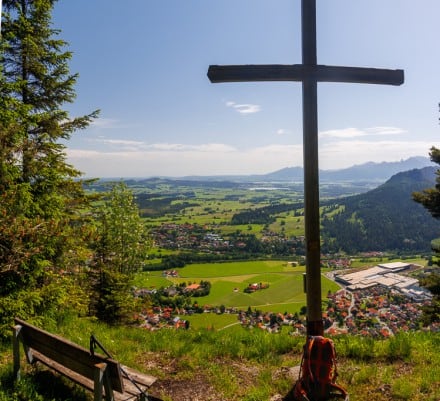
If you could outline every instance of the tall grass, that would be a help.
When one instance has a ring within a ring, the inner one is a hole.
[[[255,329],[232,328],[218,331],[192,328],[188,331],[169,329],[151,332],[136,328],[109,327],[91,319],[67,319],[53,331],[88,348],[90,333],[94,334],[114,358],[129,366],[154,375],[160,380],[190,382],[201,377],[218,393],[218,399],[229,400],[267,401],[275,394],[287,395],[296,378],[280,373],[300,364],[305,337],[291,336],[286,329],[279,334],[271,334]],[[419,332],[415,333],[403,333],[385,340],[376,340],[364,337],[344,336],[334,338],[338,359],[339,383],[348,389],[351,401],[391,400],[440,401],[440,334]],[[62,381],[56,385],[47,385],[48,375],[28,370],[18,386],[14,386],[12,380],[12,354],[10,344],[2,344],[0,351],[0,401],[46,400],[57,401],[75,400],[82,401],[89,399],[81,389],[72,390],[71,384]],[[171,399],[163,394],[165,400]],[[172,401],[180,401],[174,397]]]

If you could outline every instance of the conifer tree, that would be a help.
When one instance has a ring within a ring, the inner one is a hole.
[[[132,297],[129,292],[130,282],[134,273],[140,271],[143,265],[151,244],[144,224],[139,214],[138,206],[136,205],[133,192],[122,182],[121,182],[113,185],[110,191],[96,210],[97,238],[94,244],[95,251],[94,270],[91,270],[90,281],[93,285],[94,295],[91,300],[90,309],[99,319],[111,324],[120,323],[127,320],[134,305]]]
[[[59,282],[65,277],[59,273],[70,269],[77,270],[80,258],[85,258],[85,248],[81,242],[84,232],[82,211],[87,201],[79,171],[67,163],[64,143],[76,130],[85,128],[97,115],[97,111],[85,116],[73,118],[62,108],[75,100],[76,74],[70,74],[68,63],[73,54],[65,49],[68,43],[58,38],[60,31],[51,27],[51,15],[55,0],[3,0],[2,37],[0,49],[0,279],[5,283],[0,292],[0,309],[6,314],[34,315],[44,313],[51,307],[54,312],[63,298],[59,297],[57,302],[48,302],[47,297],[54,296],[55,292],[47,291],[50,285],[60,291],[64,288]],[[22,300],[32,295],[32,300]]]
[[[440,320],[440,273],[433,273],[422,280],[421,279],[421,284],[431,291],[433,298],[431,304],[424,306],[422,320],[424,325],[428,325],[435,322],[438,323]],[[435,219],[440,219],[440,167],[436,173],[436,183],[434,187],[426,189],[421,192],[413,193],[413,199],[417,202],[422,204],[432,215]],[[431,160],[440,166],[440,148],[432,147],[430,151],[430,156]],[[440,257],[439,237],[433,243],[433,249]]]
[[[129,189],[125,183],[120,182],[113,185],[109,193],[104,198],[104,203],[100,205],[96,213],[97,227],[97,239],[95,242],[96,252],[96,256],[99,260],[98,264],[102,264],[107,270],[111,270],[123,274],[130,275],[140,270],[150,248],[150,239],[148,235],[144,224],[139,214],[139,209],[135,201],[133,192]]]
[[[431,213],[434,218],[440,219],[440,167],[436,173],[436,183],[435,187],[427,189],[421,192],[414,193],[413,197],[416,202],[420,203]],[[432,147],[430,151],[430,157],[432,161],[440,166],[440,148]]]

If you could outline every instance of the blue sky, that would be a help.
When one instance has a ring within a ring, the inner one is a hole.
[[[67,106],[72,115],[82,115],[101,108],[100,117],[88,129],[75,133],[67,145],[68,160],[89,177],[137,177],[268,173],[286,167],[303,166],[301,84],[293,82],[277,82],[211,84],[206,75],[209,64],[301,64],[300,0],[106,0],[59,0],[55,5],[53,22],[72,52],[71,72],[79,74],[76,103]],[[395,161],[414,156],[428,156],[430,146],[440,146],[440,133],[438,104],[440,100],[440,70],[439,31],[440,1],[436,0],[330,0],[317,0],[318,64],[399,69],[405,69],[405,83],[401,87],[357,84],[321,83],[318,88],[319,136],[319,164],[321,169],[337,169],[370,161]]]

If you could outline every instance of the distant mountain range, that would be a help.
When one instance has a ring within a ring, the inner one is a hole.
[[[380,162],[382,163],[369,162],[343,169],[335,170],[320,170],[320,182],[326,182],[355,181],[377,181],[384,182],[396,173],[435,165],[426,157],[418,156],[396,162]],[[245,182],[303,182],[303,167],[289,167],[270,173],[262,175],[233,175],[211,176],[193,176],[181,177],[185,180],[204,181],[222,181]]]

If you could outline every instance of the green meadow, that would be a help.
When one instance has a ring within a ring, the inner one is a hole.
[[[291,313],[299,312],[306,303],[306,296],[303,290],[303,275],[305,271],[305,266],[292,267],[285,261],[247,261],[243,262],[192,264],[177,270],[180,277],[172,278],[162,277],[161,272],[145,272],[137,275],[135,282],[136,287],[153,288],[159,288],[181,283],[197,283],[203,280],[211,282],[211,290],[209,296],[193,298],[192,301],[202,305],[235,307],[243,310],[249,308],[270,312]],[[206,314],[191,317],[191,323],[205,327],[214,326],[218,328],[224,327],[236,321],[236,316]],[[339,286],[322,275],[322,296],[324,300],[328,292],[337,290]],[[267,289],[257,291],[253,293],[245,293],[244,289],[253,283],[262,283],[270,285]]]

